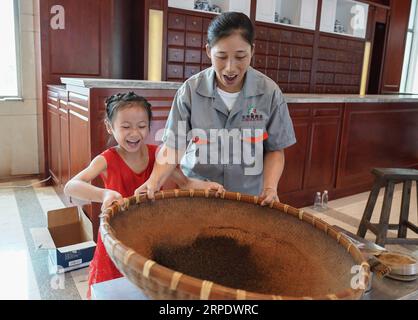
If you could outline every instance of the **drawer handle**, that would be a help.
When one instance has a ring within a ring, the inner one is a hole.
[[[177,40],[180,38],[176,35],[174,39]]]
[[[176,69],[174,69],[174,73],[177,73],[179,71]]]
[[[195,36],[193,39],[192,37],[192,41],[195,42],[196,40]]]
[[[179,22],[179,18],[177,18],[175,20],[177,24]]]
[[[193,25],[197,25],[197,22],[195,21],[192,22]]]

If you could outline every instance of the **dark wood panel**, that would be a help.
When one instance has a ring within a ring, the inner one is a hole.
[[[333,187],[334,185],[336,164],[338,157],[338,147],[340,127],[340,119],[338,118],[332,119],[318,120],[313,123],[309,146],[308,157],[306,172],[306,178],[304,182],[304,188],[309,189],[315,188],[320,189]]]
[[[100,67],[100,44],[101,32],[100,9],[102,2],[101,0],[86,0],[81,2],[76,0],[56,1],[48,0],[49,6],[58,5],[62,5],[65,9],[65,29],[55,30],[49,27],[50,53],[50,57],[51,73],[62,74],[95,75],[99,76],[101,72]]]
[[[386,49],[384,60],[385,62],[383,66],[382,79],[382,85],[381,92],[399,92],[402,73],[403,62],[406,40],[406,30],[407,32],[409,14],[411,6],[411,0],[399,0],[395,1],[391,1],[391,6],[389,26]]]
[[[308,119],[296,119],[293,120],[297,143],[285,150],[285,167],[279,183],[278,190],[279,195],[299,191],[303,189],[303,184],[305,161],[310,127]]]
[[[339,165],[337,187],[344,187],[363,183],[372,180],[371,169],[375,167],[410,167],[418,164],[418,110],[415,104],[392,104],[348,104],[345,110]]]
[[[69,138],[70,146],[70,177],[72,177],[81,171],[88,166],[91,160],[90,153],[90,131],[89,122],[88,118],[81,114],[75,111],[71,110],[69,112],[69,124],[70,140]]]

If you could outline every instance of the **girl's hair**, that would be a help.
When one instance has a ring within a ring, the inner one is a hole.
[[[149,126],[150,126],[152,115],[151,105],[144,97],[136,95],[133,91],[128,93],[120,93],[113,95],[106,100],[106,119],[109,123],[113,123],[113,121],[118,111],[125,107],[129,105],[138,104],[142,106],[146,110],[149,120]]]
[[[254,40],[254,28],[252,23],[248,16],[242,13],[238,12],[226,12],[219,15],[212,20],[208,28],[208,43],[209,47],[215,46],[216,42],[223,38],[230,36],[233,32],[239,31],[244,40],[248,42],[252,47]]]

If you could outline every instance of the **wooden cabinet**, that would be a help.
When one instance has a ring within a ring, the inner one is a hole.
[[[69,0],[40,0],[39,5],[40,27],[40,57],[38,62],[42,75],[43,123],[58,120],[64,122],[64,112],[60,113],[60,120],[58,114],[53,114],[47,100],[47,85],[56,84],[61,84],[60,77],[84,77],[107,78],[144,79],[144,66],[139,62],[145,58],[143,52],[144,46],[140,43],[145,31],[144,26],[136,21],[143,21],[144,11],[140,5],[143,1],[121,0],[87,0],[83,1]],[[52,7],[58,5],[62,6],[60,21],[66,21],[62,28],[55,28],[51,27],[51,21],[56,13],[51,13]],[[39,135],[45,146],[56,145],[47,139],[59,139],[47,131],[47,125]],[[42,162],[39,170],[45,174],[50,168]],[[51,151],[46,149],[46,158],[50,157]]]
[[[336,173],[338,157],[342,115],[344,106],[343,104],[289,104],[289,110],[294,126],[297,143],[285,150],[285,169],[279,184],[278,191],[281,199],[286,199],[287,203],[295,205],[301,202],[308,203],[313,199],[313,195],[316,191],[326,189],[331,190],[335,188]]]
[[[255,54],[252,62],[253,67],[264,73],[274,80],[284,92],[310,92],[311,69],[306,67],[312,65],[312,57],[314,37],[314,32],[302,30],[292,30],[277,26],[270,25],[260,22],[256,22]]]
[[[193,11],[187,11],[169,7],[168,9],[167,28],[167,40],[166,59],[167,63],[165,67],[166,79],[169,81],[183,81],[211,65],[210,59],[207,57],[205,47],[207,39],[207,29],[210,22],[214,15],[209,13]]]

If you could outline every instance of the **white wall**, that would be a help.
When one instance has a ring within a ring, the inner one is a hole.
[[[35,25],[33,0],[20,0],[20,38],[21,46],[20,50],[21,54],[22,90],[23,101],[0,101],[0,178],[10,177],[16,175],[39,174],[38,153],[38,135],[37,124],[38,116],[37,77],[35,63],[35,35],[39,33],[39,29]]]

